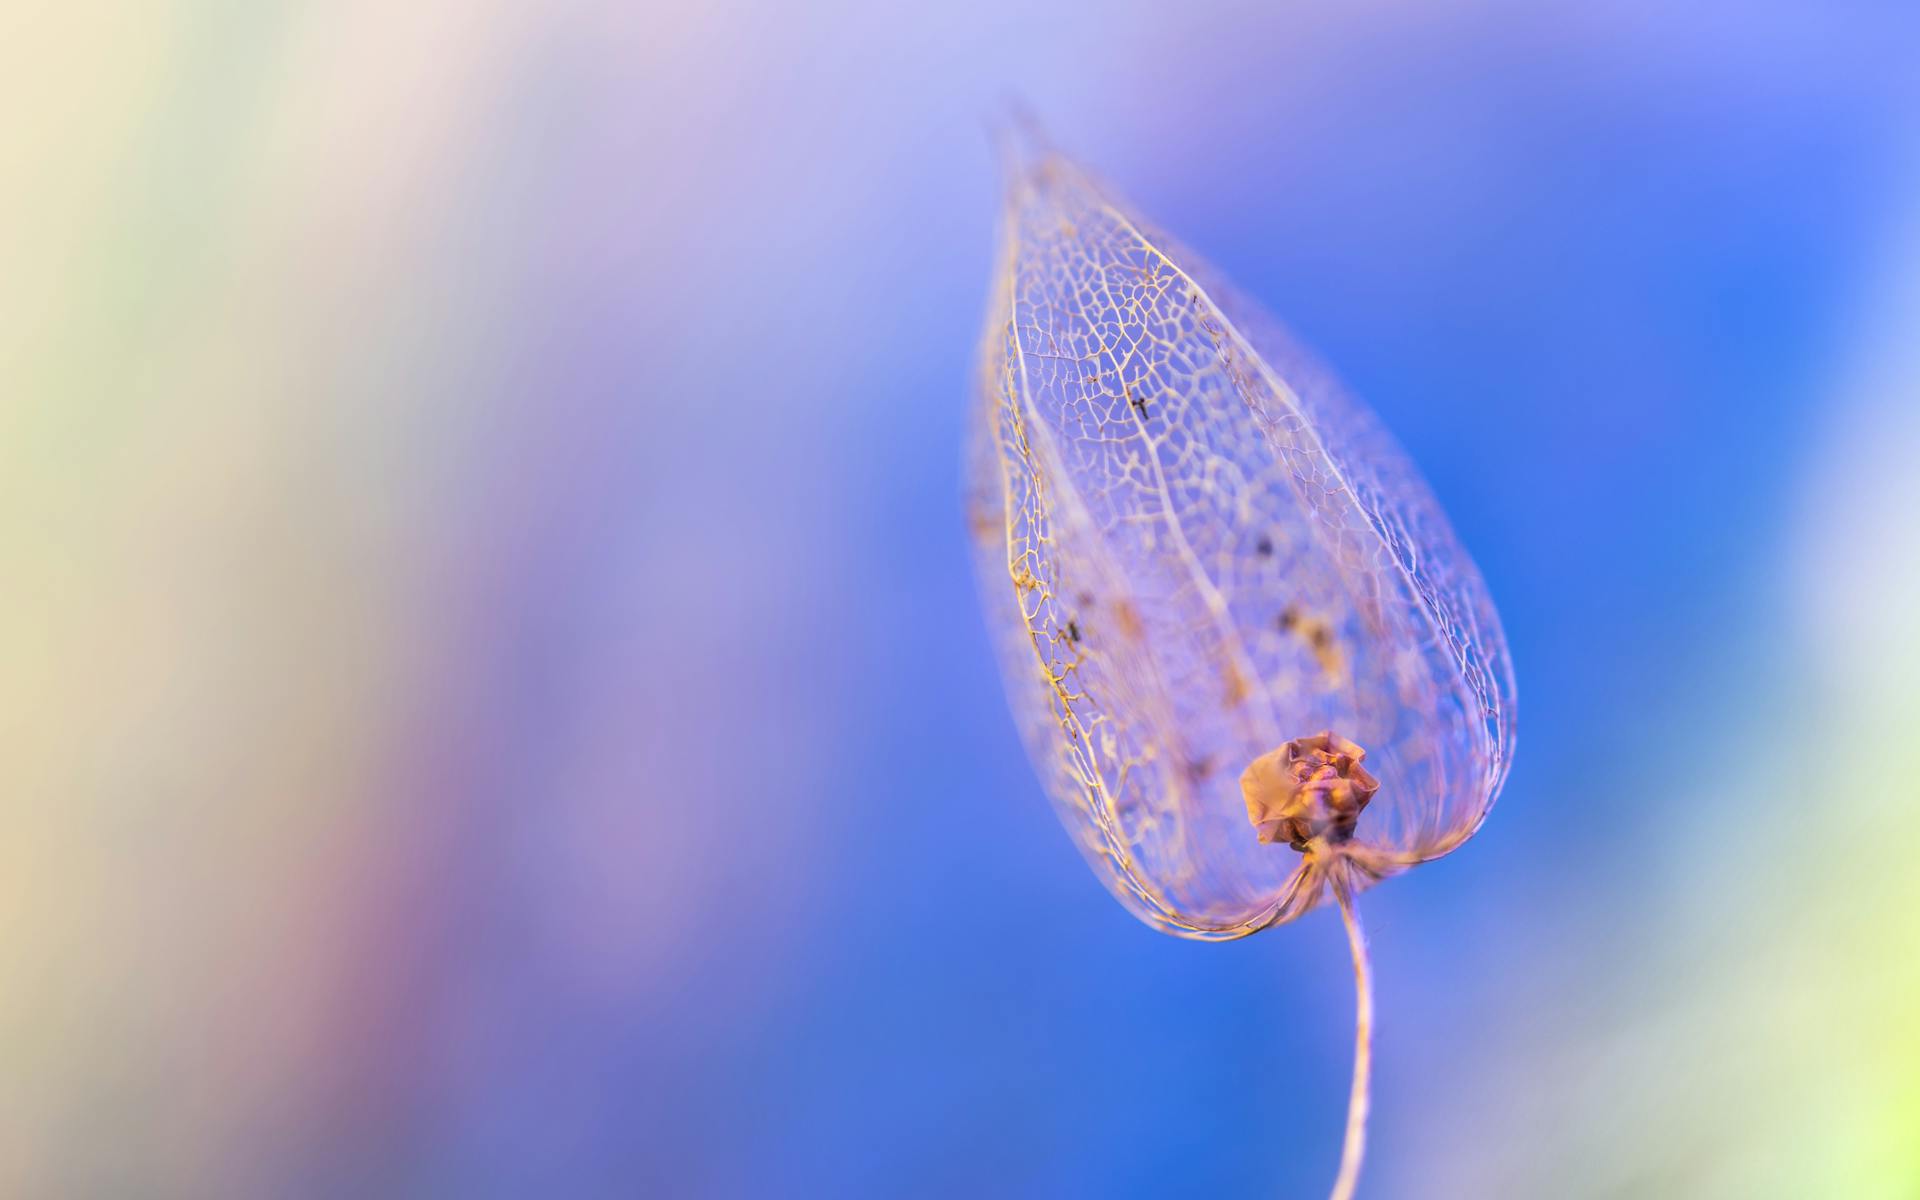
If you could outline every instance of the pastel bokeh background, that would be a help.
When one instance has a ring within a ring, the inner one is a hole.
[[[959,444],[997,203],[986,125],[1007,95],[1320,348],[1421,462],[1501,604],[1521,680],[1520,756],[1500,808],[1467,849],[1367,896],[1381,992],[1373,1156],[1362,1193],[1382,1197],[1913,1197],[1920,1185],[1920,411],[1920,16],[1910,6],[1411,4],[449,4],[295,6],[168,0],[121,11],[26,4],[0,20],[0,1195],[1238,1196],[1319,1194],[1336,1162],[1352,1019],[1343,942],[1326,914],[1229,946],[1177,943],[1128,919],[1079,862],[1021,758],[976,610],[959,501]]]

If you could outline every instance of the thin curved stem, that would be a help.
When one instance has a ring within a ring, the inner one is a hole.
[[[1337,862],[1329,874],[1347,936],[1353,963],[1356,993],[1356,1017],[1353,1071],[1347,1122],[1340,1169],[1329,1200],[1351,1200],[1357,1185],[1365,1152],[1366,1127],[1370,1105],[1370,1082],[1373,1005],[1371,969],[1364,928],[1354,906],[1343,862]]]

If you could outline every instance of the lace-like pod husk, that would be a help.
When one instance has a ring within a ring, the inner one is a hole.
[[[1035,765],[1070,833],[1113,893],[1144,922],[1182,936],[1229,939],[1296,917],[1321,898],[1329,864],[1259,840],[1238,783],[1243,769],[1288,741],[1331,729],[1361,746],[1380,787],[1340,854],[1356,887],[1458,847],[1483,821],[1504,781],[1514,746],[1514,685],[1504,637],[1483,583],[1418,473],[1376,420],[1271,321],[1194,256],[1151,229],[1080,168],[1050,153],[1012,170],[968,454],[969,497],[980,577],[1014,712]]]

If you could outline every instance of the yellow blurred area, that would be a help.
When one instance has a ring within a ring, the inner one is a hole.
[[[436,463],[408,472],[425,403],[439,396],[402,357],[416,329],[407,306],[435,286],[430,200],[457,178],[471,104],[486,102],[510,27],[454,4],[250,9],[200,4],[120,9],[50,6],[0,19],[0,108],[14,115],[0,129],[0,547],[0,1052],[10,1080],[0,1095],[0,1193],[18,1196],[235,1185],[235,1141],[299,1117],[290,1078],[327,1079],[330,1025],[355,1018],[352,940],[377,913],[388,843],[420,818],[390,767],[390,742],[405,730],[407,668],[432,615],[420,597]]]

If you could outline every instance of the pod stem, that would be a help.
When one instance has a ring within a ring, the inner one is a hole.
[[[1356,994],[1356,1014],[1353,1071],[1344,1144],[1339,1172],[1330,1194],[1330,1200],[1352,1200],[1365,1155],[1366,1128],[1370,1105],[1371,1050],[1373,1017],[1372,973],[1364,928],[1355,908],[1345,861],[1336,861],[1329,875],[1346,932],[1353,964]]]

